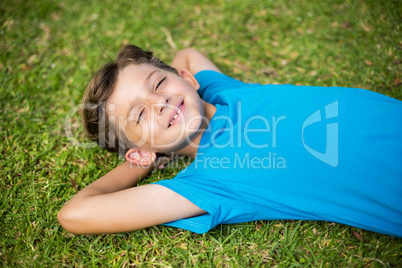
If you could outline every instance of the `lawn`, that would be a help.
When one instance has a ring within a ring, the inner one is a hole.
[[[105,235],[73,235],[63,230],[56,218],[58,210],[76,193],[75,183],[80,190],[122,162],[120,158],[97,147],[83,148],[72,141],[86,142],[75,107],[79,104],[85,87],[93,71],[115,55],[122,45],[130,43],[152,50],[163,60],[170,62],[175,52],[186,47],[194,47],[210,57],[224,73],[247,82],[329,86],[361,87],[402,100],[401,77],[402,56],[401,21],[402,8],[399,1],[352,0],[340,1],[276,0],[263,1],[228,0],[212,1],[120,0],[88,1],[38,1],[2,0],[0,7],[0,265],[7,267],[88,267],[92,266],[135,267],[215,267],[276,266],[391,267],[402,266],[402,239],[328,222],[288,221],[261,221],[219,226],[203,235],[169,227],[157,226],[138,231]],[[173,176],[186,165],[184,163],[156,172],[141,183],[148,183]]]

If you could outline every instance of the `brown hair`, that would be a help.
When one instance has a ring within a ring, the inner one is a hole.
[[[114,122],[110,122],[107,115],[106,106],[106,101],[113,91],[116,85],[119,73],[126,67],[133,64],[135,65],[144,63],[149,64],[161,69],[178,74],[177,70],[155,57],[151,51],[145,51],[138,47],[133,45],[127,45],[121,49],[117,57],[116,61],[112,62],[106,64],[92,76],[92,78],[85,91],[82,101],[83,105],[82,116],[85,131],[90,140],[94,141],[100,146],[112,152],[118,152],[123,155],[130,147],[136,147],[126,137],[122,130],[115,126]]]

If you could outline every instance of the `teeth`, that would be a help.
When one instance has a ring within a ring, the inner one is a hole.
[[[172,119],[169,125],[170,127],[172,125],[174,121],[178,116],[181,110],[182,105],[180,105],[180,106],[177,111],[177,112]]]

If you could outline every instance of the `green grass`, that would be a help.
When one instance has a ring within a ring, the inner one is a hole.
[[[85,149],[74,146],[67,137],[65,131],[65,119],[72,108],[78,104],[92,72],[109,58],[115,56],[122,44],[132,43],[153,51],[168,63],[177,50],[191,46],[205,53],[227,74],[247,82],[359,87],[402,99],[401,80],[401,5],[396,1],[307,1],[241,1],[168,1],[164,0],[146,1],[16,1],[6,0],[0,3],[0,166],[0,265],[7,267],[37,266],[41,267],[150,266],[158,267],[203,266],[225,267],[294,266],[377,267],[402,266],[402,240],[343,225],[325,222],[291,221],[262,221],[231,225],[222,225],[203,235],[168,227],[158,226],[139,231],[118,234],[82,236],[66,233],[58,223],[56,217],[58,211],[75,193],[69,178],[75,179],[81,189],[120,163],[119,158],[98,148]],[[170,177],[177,173],[180,167],[154,172],[144,183]],[[75,113],[72,119],[74,138],[85,141],[78,117]]]

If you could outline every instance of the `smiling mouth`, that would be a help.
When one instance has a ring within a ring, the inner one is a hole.
[[[174,115],[169,124],[168,127],[169,128],[179,116],[180,112],[181,112],[181,108],[182,108],[184,102],[182,102],[177,108],[176,114]]]

